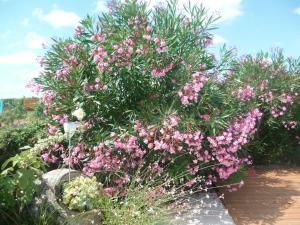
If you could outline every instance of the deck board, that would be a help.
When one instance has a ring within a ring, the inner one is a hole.
[[[259,224],[268,225],[300,225],[300,168],[260,168],[254,173],[249,174],[245,180],[244,179],[245,184],[238,192],[224,192],[224,204],[237,225],[261,225]]]

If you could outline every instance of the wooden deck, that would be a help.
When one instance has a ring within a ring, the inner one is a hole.
[[[300,225],[300,168],[265,168],[263,169],[256,169],[256,172],[248,175],[247,179],[244,180],[245,184],[239,191],[230,193],[229,192],[225,192],[224,204],[233,218],[237,225],[261,225],[259,224],[268,225]]]

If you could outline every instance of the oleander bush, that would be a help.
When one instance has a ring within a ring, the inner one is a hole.
[[[290,163],[299,165],[300,161],[299,136],[299,122],[300,118],[299,99],[298,95],[299,91],[299,73],[300,59],[285,58],[281,50],[277,50],[271,53],[260,53],[255,57],[247,56],[241,59],[234,69],[236,73],[226,81],[226,87],[233,93],[235,92],[241,101],[239,105],[249,105],[256,104],[260,109],[263,114],[262,118],[258,126],[258,130],[253,141],[248,145],[247,150],[253,158],[256,164]]]
[[[190,189],[213,184],[219,180],[226,180],[244,166],[252,163],[251,154],[257,159],[268,151],[257,147],[264,142],[266,133],[256,132],[265,129],[276,131],[275,127],[283,127],[296,135],[299,107],[299,61],[284,57],[280,50],[271,55],[260,53],[256,57],[248,56],[239,59],[229,50],[224,49],[219,61],[209,50],[209,46],[212,42],[212,31],[216,18],[209,16],[204,8],[190,5],[179,11],[176,7],[176,0],[149,10],[145,4],[133,0],[124,2],[113,1],[109,13],[105,13],[95,20],[88,16],[76,29],[73,37],[66,39],[56,39],[40,62],[44,70],[32,86],[43,93],[42,100],[45,114],[51,121],[48,126],[48,132],[50,136],[62,130],[62,125],[68,121],[78,122],[80,128],[75,136],[71,156],[66,152],[66,143],[57,143],[43,150],[42,158],[49,163],[56,164],[61,162],[83,171],[88,175],[96,174],[109,192],[121,194],[130,181],[131,175],[141,166],[149,171],[148,179],[157,174],[166,174],[172,178],[184,173],[174,184],[185,183]]]
[[[179,11],[174,0],[149,9],[146,4],[135,0],[122,1],[117,0],[110,3],[110,11],[96,18],[86,17],[76,29],[74,36],[66,39],[55,39],[40,61],[43,71],[30,86],[35,90],[42,93],[41,104],[36,111],[42,120],[19,128],[5,128],[0,131],[1,163],[9,157],[15,155],[3,164],[0,177],[1,213],[11,210],[19,213],[32,201],[36,186],[34,182],[42,173],[45,161],[48,169],[70,166],[94,178],[83,178],[91,181],[76,180],[65,185],[64,203],[70,208],[82,211],[94,208],[101,208],[106,224],[150,224],[154,221],[168,217],[164,207],[175,199],[193,191],[209,190],[219,183],[241,186],[240,180],[250,164],[286,163],[300,163],[299,124],[300,59],[285,58],[281,50],[249,56],[237,57],[234,50],[223,48],[218,59],[211,51],[214,23],[218,18],[209,15],[203,7],[189,5]],[[96,189],[100,182],[104,196],[93,196],[93,185]],[[30,150],[20,152],[20,147],[28,145]],[[77,131],[70,136],[70,128],[75,126]]]

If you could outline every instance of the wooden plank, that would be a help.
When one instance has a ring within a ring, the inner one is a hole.
[[[267,224],[278,225],[300,225],[300,168],[285,168],[280,167],[276,168],[260,168],[254,173],[249,174],[245,180],[245,185],[239,191],[230,193],[223,190],[224,196],[224,204],[235,221],[237,225]]]

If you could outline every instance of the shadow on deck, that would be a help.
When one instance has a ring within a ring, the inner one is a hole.
[[[237,225],[264,224],[275,225],[279,224],[286,225],[300,225],[300,168],[260,168],[253,174],[249,174],[245,181],[245,185],[239,191],[230,193],[229,192],[225,192],[224,204],[233,218]]]

